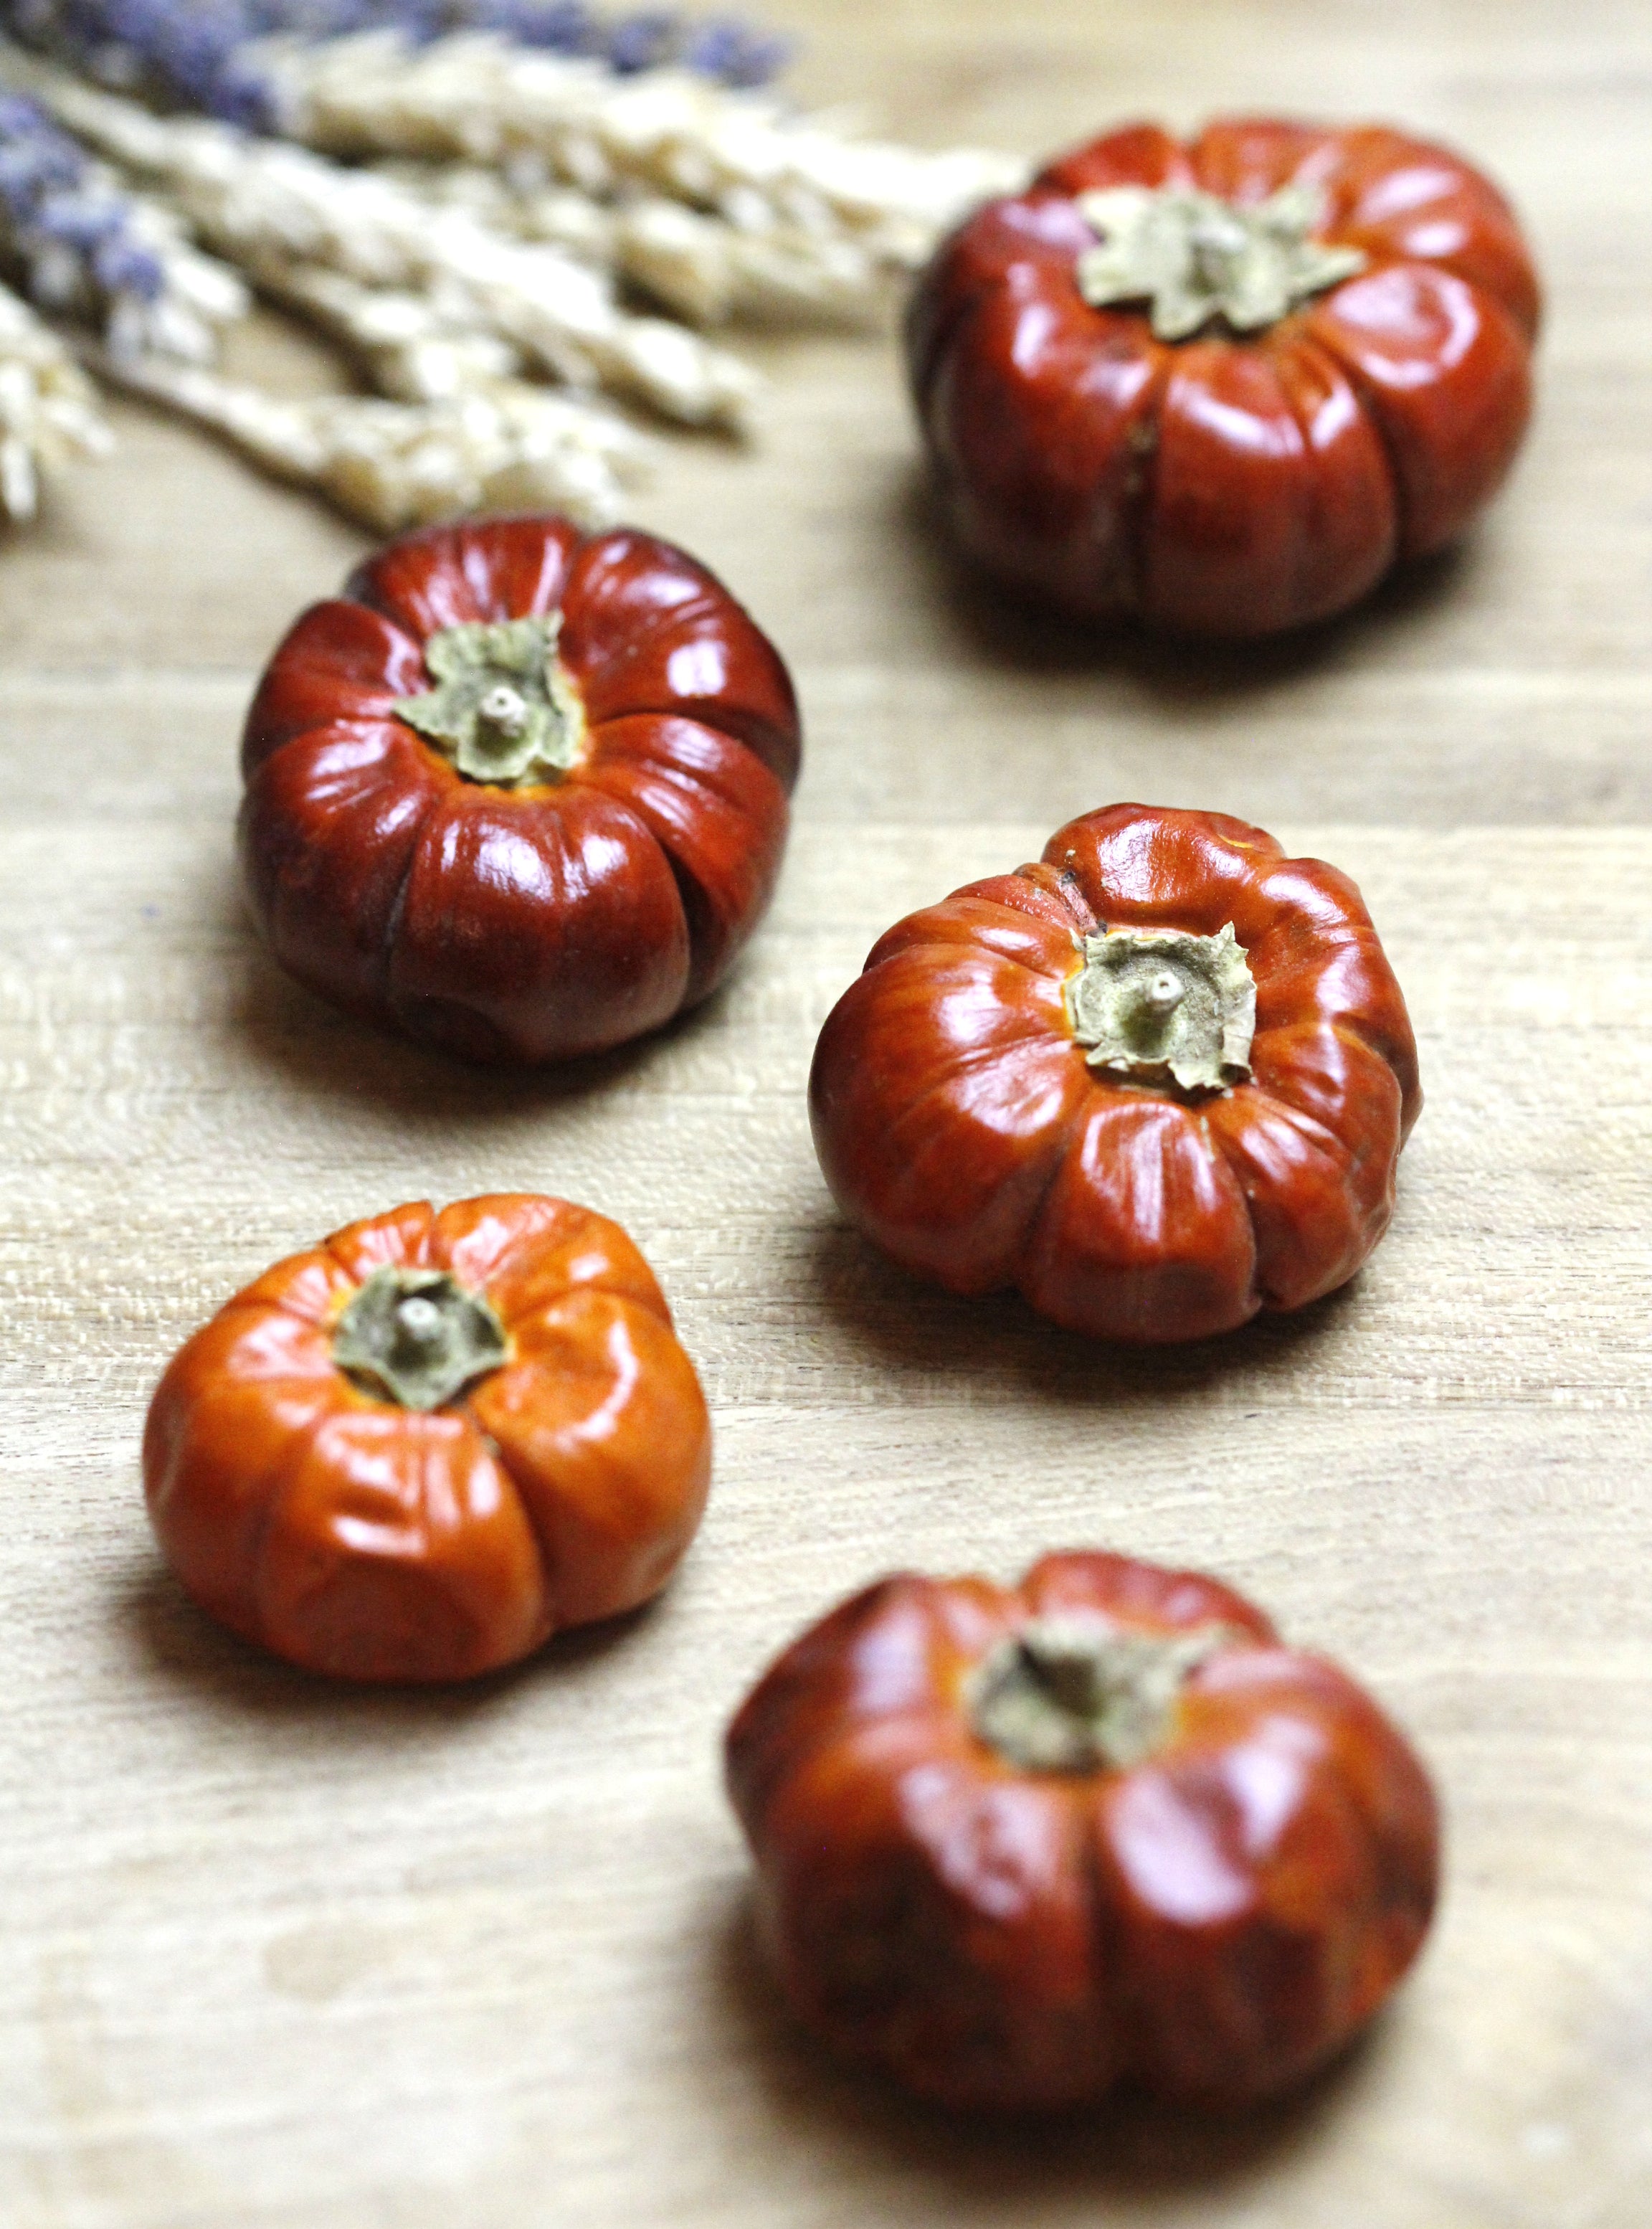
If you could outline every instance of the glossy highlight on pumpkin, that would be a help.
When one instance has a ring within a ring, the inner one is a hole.
[[[988,204],[938,249],[912,298],[906,326],[908,373],[943,513],[960,543],[992,571],[1053,607],[1089,620],[1134,614],[1159,627],[1213,636],[1258,636],[1334,614],[1363,597],[1396,562],[1439,549],[1457,537],[1502,482],[1526,431],[1540,298],[1531,259],[1508,203],[1485,177],[1449,151],[1381,125],[1331,130],[1265,118],[1216,121],[1185,146],[1153,125],[1122,128],[1050,164],[1023,193]],[[1174,343],[1156,337],[1144,305],[1086,302],[1076,273],[1097,240],[1079,197],[1117,188],[1190,188],[1249,209],[1293,187],[1318,198],[1321,242],[1364,257],[1364,267],[1258,332],[1233,332],[1219,321]]]
[[[536,1649],[555,1630],[611,1616],[645,1603],[667,1582],[696,1529],[708,1491],[712,1440],[704,1397],[653,1273],[620,1226],[586,1208],[537,1194],[500,1194],[457,1203],[439,1211],[417,1202],[343,1228],[315,1249],[279,1262],[225,1306],[173,1359],[151,1401],[143,1448],[149,1514],[169,1563],[197,1604],[241,1636],[314,1671],[371,1680],[452,1680],[499,1668]],[[429,1409],[401,1404],[381,1382],[340,1365],[358,1351],[339,1337],[362,1292],[388,1270],[480,1311],[502,1335],[458,1391]]]
[[[1120,2080],[1199,2104],[1241,2104],[1299,2084],[1359,2033],[1418,1955],[1437,1898],[1440,1823],[1428,1777],[1402,1735],[1345,1672],[1286,1647],[1262,1611],[1217,1580],[1094,1551],[1047,1555],[1015,1587],[900,1572],[855,1595],[806,1632],[767,1669],[733,1719],[725,1745],[728,1787],[755,1860],[759,1927],[791,2007],[828,2045],[950,2106],[1005,2111],[1093,2104]],[[1024,1770],[983,1738],[970,1699],[983,1665],[1036,1619],[1148,1644],[1199,1635],[1167,1720],[1149,1753],[1121,1768]]]
[[[816,1152],[831,1192],[848,1218],[904,1267],[966,1295],[1013,1288],[1055,1323],[1098,1337],[1148,1344],[1189,1339],[1235,1328],[1261,1311],[1299,1308],[1352,1278],[1382,1236],[1393,1211],[1399,1153],[1422,1106],[1415,1044],[1400,992],[1356,888],[1331,865],[1289,857],[1266,832],[1223,815],[1120,804],[1082,816],[1055,833],[1038,863],[969,885],[892,927],[828,1018],[815,1053],[809,1095]],[[1216,940],[1230,923],[1256,986],[1248,1079],[1220,1091],[1188,1094],[1088,1065],[1063,991],[1101,928],[1168,929]]]
[[[306,611],[276,651],[247,717],[240,840],[245,885],[259,932],[289,972],[333,1003],[463,1057],[491,1063],[538,1063],[608,1049],[660,1026],[717,986],[766,909],[779,868],[801,745],[795,697],[784,665],[765,637],[713,575],[675,546],[631,529],[586,536],[566,520],[547,517],[483,520],[409,534],[359,567],[342,596]],[[468,778],[397,710],[436,688],[424,648],[444,633],[534,618],[559,620],[554,649],[578,742],[573,763],[554,778],[513,787]]]

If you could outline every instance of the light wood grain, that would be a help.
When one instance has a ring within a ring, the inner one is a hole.
[[[7,785],[0,838],[3,1348],[0,2221],[29,2229],[858,2229],[875,2224],[1259,2229],[1639,2229],[1652,2213],[1652,1648],[1647,1638],[1648,1300],[1652,1298],[1652,248],[1651,19],[1629,0],[1060,6],[848,0],[809,8],[805,90],[865,100],[909,135],[1047,148],[1121,114],[1252,106],[1396,116],[1457,138],[1514,188],[1552,282],[1541,417],[1513,488],[1464,552],[1311,640],[1245,653],[1076,645],[960,578],[930,533],[887,342],[779,344],[761,446],[678,443],[638,516],[704,554],[793,658],[810,730],[795,838],[777,909],[728,992],[668,1037],[560,1077],[478,1076],[353,1029],[285,983],[249,937],[232,877],[233,737],[253,672],[294,608],[333,585],[362,544],[338,522],[160,421],[123,408],[119,457],[65,484],[39,534],[0,550]],[[949,2124],[826,2065],[789,2033],[746,1940],[743,1857],[716,1783],[720,1724],[772,1649],[833,1597],[893,1563],[1013,1572],[1044,1546],[1092,1540],[1218,1569],[1372,1680],[1438,1773],[1450,1815],[1450,1893],[1426,1962],[1368,2046],[1303,2100],[1213,2129],[1129,2108],[1038,2135]],[[876,933],[912,904],[1031,854],[1064,816],[1122,794],[1235,810],[1350,869],[1366,889],[1413,1008],[1429,1090],[1392,1235],[1354,1288],[1299,1318],[1184,1352],[1131,1358],[1053,1333],[1010,1301],[968,1306],[908,1284],[838,1224],[814,1169],[801,1096],[815,1031]],[[150,1385],[176,1341],[267,1260],[397,1198],[523,1185],[564,1191],[621,1217],[655,1259],[714,1405],[720,1452],[711,1515],[679,1581],[653,1614],[463,1695],[341,1693],[253,1657],[199,1618],[162,1571],[141,1515],[135,1447]],[[314,382],[315,362],[266,331],[246,345],[271,376]]]

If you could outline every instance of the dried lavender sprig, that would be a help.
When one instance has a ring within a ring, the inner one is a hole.
[[[518,47],[587,58],[622,75],[671,64],[732,87],[770,82],[791,57],[791,42],[727,17],[696,20],[656,8],[610,17],[576,0],[0,0],[0,22],[21,39],[110,86],[259,129],[271,129],[274,112],[256,42],[276,35],[313,43],[374,29],[394,30],[416,46],[458,29],[484,29]]]
[[[553,248],[511,241],[455,210],[436,210],[379,174],[343,170],[303,149],[251,140],[226,126],[199,119],[160,119],[135,104],[94,89],[14,49],[0,52],[0,69],[21,83],[66,126],[169,198],[213,249],[254,273],[286,261],[324,265],[364,284],[434,293],[451,308],[455,322],[502,335],[541,368],[576,386],[607,385],[685,423],[740,429],[760,382],[743,362],[668,321],[626,314],[599,274]]]
[[[45,309],[95,320],[117,353],[155,350],[207,361],[215,351],[216,328],[246,313],[249,296],[234,273],[195,251],[176,218],[144,197],[130,195],[35,103],[18,95],[0,94],[0,249],[27,273],[29,292]]]
[[[19,524],[33,517],[38,507],[40,472],[73,459],[101,457],[112,446],[112,436],[100,410],[97,394],[60,339],[19,297],[0,286],[0,515]]]
[[[223,436],[279,478],[318,488],[343,510],[375,531],[386,533],[481,509],[554,507],[593,527],[612,523],[623,505],[611,455],[588,440],[578,405],[539,388],[503,382],[497,390],[430,404],[411,404],[343,395],[286,400],[172,359],[120,359],[91,350],[87,358],[102,376],[152,399]]]

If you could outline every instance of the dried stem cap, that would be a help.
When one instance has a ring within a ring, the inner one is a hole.
[[[509,1340],[498,1317],[484,1298],[462,1286],[448,1271],[388,1265],[368,1277],[339,1319],[333,1335],[332,1353],[336,1366],[367,1384],[368,1390],[407,1409],[427,1412],[451,1399],[473,1379],[501,1365],[509,1356]]]
[[[1121,186],[1080,194],[1075,205],[1102,242],[1079,256],[1075,276],[1082,298],[1094,306],[1146,302],[1154,336],[1167,342],[1188,338],[1219,316],[1239,333],[1261,330],[1282,319],[1301,302],[1363,270],[1367,258],[1355,247],[1328,246],[1309,236],[1324,218],[1323,197],[1311,183],[1285,186],[1258,205],[1245,208],[1190,188]]]
[[[1085,937],[1081,967],[1067,978],[1062,990],[1068,1024],[1089,1064],[1143,1082],[1170,1083],[1187,1092],[1220,1090],[1246,1079],[1255,1023],[1256,986],[1230,922],[1213,937],[1174,929],[1112,929]]]
[[[427,692],[396,701],[395,713],[452,761],[460,774],[473,780],[505,787],[554,781],[579,761],[586,729],[579,699],[555,653],[562,618],[559,613],[496,623],[464,622],[438,632],[426,644],[426,664],[439,684]]]
[[[1233,1638],[1229,1629],[1216,1622],[1172,1634],[1119,1630],[1085,1617],[1052,1616],[1031,1620],[982,1660],[966,1686],[966,1705],[975,1734],[1011,1763],[1031,1771],[1073,1772],[1124,1769],[1140,1762],[1161,1746],[1171,1730],[1177,1699],[1190,1673]]]

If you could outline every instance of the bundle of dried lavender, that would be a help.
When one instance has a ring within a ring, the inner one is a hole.
[[[377,172],[345,170],[303,149],[254,140],[208,119],[163,118],[13,53],[3,62],[61,124],[155,191],[165,193],[197,236],[264,284],[295,263],[330,267],[364,286],[416,291],[432,298],[453,324],[503,337],[542,369],[575,387],[605,386],[688,424],[740,428],[759,383],[743,362],[671,323],[624,312],[601,275],[552,247],[503,237],[458,209],[436,209]]]
[[[883,270],[921,258],[939,230],[978,199],[1021,180],[1019,162],[968,151],[923,156],[791,117],[753,90],[780,61],[779,46],[727,21],[694,25],[658,11],[605,20],[577,0],[0,0],[0,22],[84,76],[0,45],[0,79],[39,103],[0,106],[0,240],[43,305],[103,329],[99,369],[224,433],[276,471],[312,480],[373,524],[403,522],[536,487],[589,519],[611,517],[645,452],[639,436],[587,398],[599,387],[687,424],[742,430],[758,381],[741,360],[665,318],[633,314],[618,290],[641,290],[687,324],[861,322],[880,300]],[[386,400],[289,403],[169,364],[211,361],[216,327],[245,308],[246,292],[226,262],[348,348]],[[83,81],[87,75],[217,119],[163,114]],[[307,144],[285,146],[230,126],[225,118]],[[586,394],[547,395],[547,377]]]

